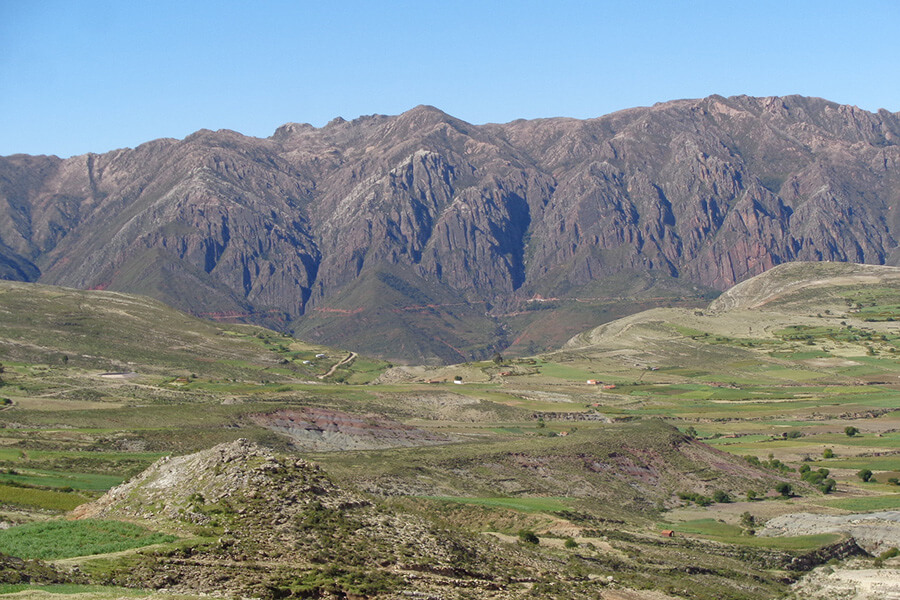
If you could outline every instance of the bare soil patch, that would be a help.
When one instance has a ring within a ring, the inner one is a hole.
[[[288,437],[293,445],[299,449],[310,451],[329,451],[362,450],[437,444],[450,442],[451,438],[400,423],[379,415],[356,415],[339,411],[310,407],[297,409],[285,409],[270,413],[253,415],[251,419],[257,424]]]
[[[846,568],[821,567],[804,576],[794,587],[796,597],[811,600],[900,600],[900,568],[865,568],[872,564],[867,561],[851,561]]]
[[[900,511],[881,511],[877,512],[845,515],[826,515],[807,513],[786,514],[768,521],[765,528],[757,533],[761,536],[789,536],[812,535],[826,533],[842,533],[854,538],[858,545],[874,556],[894,547],[900,547]]]

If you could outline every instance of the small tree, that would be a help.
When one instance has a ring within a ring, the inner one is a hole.
[[[859,431],[856,427],[852,426],[849,426],[845,427],[844,432],[848,437],[852,437],[858,434],[860,432]]]
[[[756,500],[757,496],[757,493],[753,490],[748,490],[746,494],[746,496],[747,500],[752,502],[752,501]]]
[[[830,448],[825,448],[823,452],[823,458],[828,459],[832,458],[834,457],[834,453],[832,449]]]
[[[790,497],[792,494],[792,487],[790,483],[785,482],[781,482],[775,486],[775,490],[784,497]]]
[[[748,511],[745,511],[741,516],[741,524],[744,528],[751,529],[755,527],[756,523],[755,517]]]
[[[729,494],[721,490],[716,490],[713,495],[713,500],[717,503],[730,503],[732,500]]]
[[[871,470],[866,468],[861,470],[857,472],[857,476],[864,482],[869,482],[872,478],[873,474]]]
[[[498,352],[493,355],[492,360],[493,363],[498,366],[503,363],[503,359],[502,355]]]

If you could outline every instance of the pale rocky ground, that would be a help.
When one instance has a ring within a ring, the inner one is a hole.
[[[871,568],[871,562],[865,560],[849,561],[839,569],[825,566],[816,569],[805,576],[794,586],[794,594],[796,598],[806,600],[900,600],[900,569],[896,566],[877,568]]]
[[[765,528],[757,533],[761,536],[792,536],[828,533],[843,533],[853,537],[863,549],[875,556],[891,548],[900,547],[900,511],[882,511],[862,514],[840,515],[826,515],[807,513],[796,513],[779,516],[768,521]]]

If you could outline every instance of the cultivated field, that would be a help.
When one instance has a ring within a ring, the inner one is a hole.
[[[544,597],[577,597],[616,590],[657,590],[678,598],[771,598],[790,593],[786,581],[842,552],[845,531],[795,531],[789,536],[755,536],[768,520],[796,512],[833,516],[900,509],[900,277],[893,269],[824,264],[786,265],[730,291],[706,309],[658,308],[619,319],[577,336],[555,353],[437,367],[403,367],[301,342],[264,329],[198,321],[147,299],[6,283],[0,286],[0,347],[3,351],[0,426],[0,519],[18,529],[57,522],[68,511],[142,471],[161,456],[191,453],[240,438],[317,463],[339,485],[356,490],[387,510],[469,535],[490,534],[491,544],[521,546],[558,565],[559,581],[506,583],[510,598],[537,587]],[[146,534],[107,533],[156,545],[152,520],[139,524]],[[122,590],[71,588],[82,598],[120,597]],[[223,531],[197,531],[176,543],[182,546]],[[103,558],[105,565],[155,551],[125,550],[123,559]],[[28,558],[56,559],[4,548],[0,534],[0,551]],[[65,566],[102,560],[67,555]],[[391,576],[408,576],[399,566],[384,566]],[[62,589],[18,591],[36,597]]]

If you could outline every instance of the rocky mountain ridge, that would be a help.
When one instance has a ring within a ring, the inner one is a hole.
[[[287,123],[266,139],[202,130],[182,140],[161,139],[130,149],[70,158],[16,155],[0,159],[0,277],[69,286],[144,293],[206,317],[250,320],[291,330],[323,342],[367,349],[392,358],[454,361],[487,355],[516,341],[526,327],[510,318],[535,298],[619,297],[606,283],[615,278],[663,282],[681,296],[724,289],[779,263],[810,259],[899,265],[900,113],[873,113],[812,97],[711,97],[626,110],[592,120],[547,119],[475,126],[423,105],[400,115],[336,119],[323,128]],[[638,286],[637,296],[655,295],[656,283]]]

